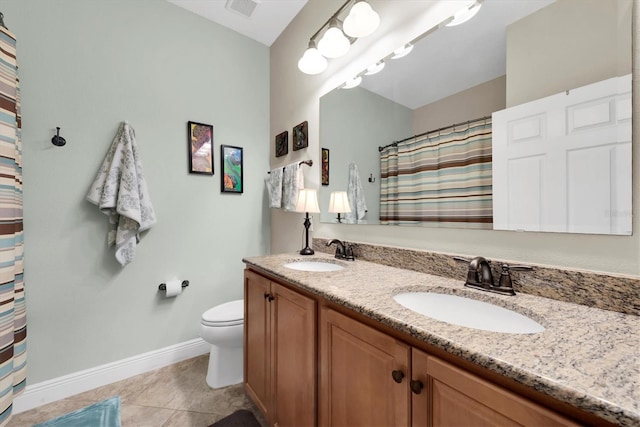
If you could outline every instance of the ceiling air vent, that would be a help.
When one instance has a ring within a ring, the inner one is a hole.
[[[251,0],[227,0],[226,8],[242,15],[246,17],[250,17],[254,11],[259,1]]]

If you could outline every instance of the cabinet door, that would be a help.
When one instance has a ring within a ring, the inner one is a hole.
[[[410,350],[408,346],[383,333],[330,309],[322,307],[320,317],[320,399],[319,426],[407,426],[409,422],[410,403],[408,382],[410,354]]]
[[[245,269],[245,306],[244,341],[244,376],[245,390],[267,419],[269,419],[270,395],[269,385],[270,377],[270,362],[269,357],[270,353],[269,330],[268,302],[267,297],[270,291],[270,280]]]
[[[273,404],[271,417],[272,425],[298,427],[315,426],[316,416],[316,317],[315,301],[272,282],[271,293],[274,298],[270,303],[271,319],[271,343],[272,353],[271,395]]]
[[[414,426],[448,426],[473,425],[478,427],[485,426],[509,426],[532,425],[557,426],[578,426],[574,422],[528,400],[472,374],[413,348],[413,376],[428,380],[429,402],[422,401],[417,406],[414,399],[413,416]]]

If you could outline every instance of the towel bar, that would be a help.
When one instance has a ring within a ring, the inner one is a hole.
[[[301,161],[300,160],[299,165],[305,164],[309,166],[312,166],[313,164],[313,160],[304,160],[306,161]],[[270,174],[271,172],[269,171],[266,173]],[[283,169],[284,171],[284,166]]]
[[[166,285],[165,283],[161,283],[158,288],[160,292],[161,291],[166,291]],[[184,288],[190,285],[188,280],[183,280],[181,285],[183,289]]]

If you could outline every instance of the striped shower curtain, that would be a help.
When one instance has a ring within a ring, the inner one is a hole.
[[[492,229],[492,179],[491,118],[463,124],[461,131],[453,127],[443,131],[428,134],[385,147],[380,153],[381,180],[380,217],[381,224],[434,226],[439,227],[458,227],[480,229]]]
[[[26,382],[26,308],[24,294],[23,265],[22,164],[20,102],[16,55],[16,38],[5,28],[0,25],[0,426],[4,426],[10,419],[14,397],[24,389]]]

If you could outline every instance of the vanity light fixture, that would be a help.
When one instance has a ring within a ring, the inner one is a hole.
[[[298,68],[305,74],[318,74],[327,68],[326,58],[336,58],[346,54],[350,47],[358,38],[372,33],[378,26],[380,22],[379,16],[365,0],[347,0],[310,39],[309,46],[298,63]],[[347,10],[352,6],[348,14]]]
[[[362,77],[361,76],[357,76],[345,82],[343,86],[342,85],[342,89],[350,89],[356,87],[361,83],[362,79]]]
[[[365,73],[365,75],[373,75],[379,73],[385,66],[385,62],[382,60],[368,67]]]
[[[336,191],[332,192],[331,191],[329,208],[328,213],[337,213],[337,222],[342,223],[341,213],[350,213],[351,209],[349,203],[347,193],[346,191]]]
[[[481,7],[481,0],[477,0],[466,6],[466,7],[455,13],[453,20],[446,24],[447,28],[448,27],[456,26],[464,23],[468,21],[472,18],[477,14]]]
[[[298,67],[303,73],[312,75],[318,74],[324,71],[327,67],[328,63],[325,57],[320,53],[316,47],[316,43],[313,40],[309,42],[309,47],[305,52],[303,56],[298,63]]]
[[[394,51],[392,57],[391,55],[391,59],[396,59],[401,58],[409,54],[413,49],[414,45],[411,43],[406,43],[406,44],[399,48]]]
[[[359,1],[351,8],[349,15],[345,18],[343,26],[344,32],[351,37],[363,37],[369,35],[375,31],[379,25],[380,21],[379,15],[375,12],[365,0]]]
[[[309,228],[311,224],[309,213],[319,213],[320,211],[317,198],[317,191],[314,189],[303,189],[299,192],[295,210],[297,212],[305,212],[306,215],[304,223],[306,240],[305,239],[306,246],[299,253],[302,255],[313,255],[314,251],[309,246]]]

